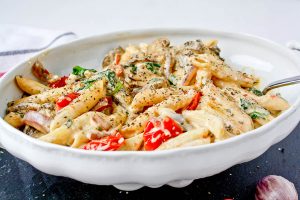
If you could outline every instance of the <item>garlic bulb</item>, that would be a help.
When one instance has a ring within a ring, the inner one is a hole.
[[[280,176],[272,175],[271,175],[264,177],[257,185],[256,189],[255,198],[257,200],[298,200],[298,195],[296,190],[294,184],[289,181],[286,179]]]

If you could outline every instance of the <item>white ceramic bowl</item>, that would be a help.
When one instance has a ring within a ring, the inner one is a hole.
[[[254,159],[263,153],[272,145],[283,139],[292,131],[299,121],[300,115],[299,105],[300,101],[300,85],[287,87],[280,90],[283,96],[291,103],[291,107],[281,115],[265,126],[239,136],[217,143],[195,147],[163,151],[145,152],[99,152],[76,149],[43,142],[28,136],[0,119],[0,140],[3,146],[13,155],[28,162],[39,170],[49,174],[68,177],[87,183],[102,185],[111,185],[124,190],[134,190],[143,186],[158,187],[164,184],[168,184],[175,187],[182,187],[190,184],[192,180],[213,175],[222,171],[234,165]],[[235,67],[254,73],[262,78],[262,86],[266,83],[282,78],[300,74],[300,63],[297,57],[289,50],[272,42],[256,37],[243,34],[229,33],[205,30],[169,29],[157,29],[114,33],[79,40],[48,50],[33,58],[15,67],[0,80],[1,102],[0,108],[1,116],[5,116],[6,102],[17,98],[22,94],[14,82],[15,75],[22,75],[31,77],[31,64],[38,58],[50,70],[60,74],[69,73],[72,67],[76,65],[81,65],[88,68],[99,67],[103,57],[109,50],[119,45],[126,45],[130,43],[148,42],[158,37],[167,36],[173,43],[178,44],[188,40],[214,38],[219,40],[219,45],[222,51],[222,55],[228,63]]]

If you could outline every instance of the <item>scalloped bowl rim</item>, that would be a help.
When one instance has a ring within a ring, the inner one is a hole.
[[[65,151],[69,153],[74,153],[87,156],[115,157],[135,156],[150,157],[161,157],[176,154],[179,152],[183,153],[196,152],[194,151],[201,152],[224,147],[227,145],[231,145],[237,142],[241,142],[257,136],[257,135],[267,131],[275,126],[277,122],[284,120],[289,115],[296,111],[300,104],[300,94],[295,102],[285,111],[280,115],[265,125],[253,130],[219,142],[197,146],[158,151],[88,151],[46,142],[33,138],[25,134],[21,131],[11,126],[0,117],[0,125],[17,137],[21,137],[29,142],[41,147],[59,151]],[[280,49],[285,54],[292,58],[300,67],[300,60],[292,51],[272,41],[260,37],[245,33],[237,33],[207,29],[199,29],[165,28],[158,28],[156,29],[141,29],[121,31],[114,32],[103,34],[99,34],[74,40],[68,43],[62,44],[50,49],[45,50],[34,56],[16,65],[0,79],[0,86],[6,82],[7,77],[13,76],[15,70],[20,66],[26,64],[30,60],[34,59],[47,52],[52,51],[73,43],[100,38],[115,36],[126,33],[137,35],[145,33],[154,32],[180,31],[187,32],[203,32],[233,36],[238,38],[255,40],[257,42],[261,42]]]

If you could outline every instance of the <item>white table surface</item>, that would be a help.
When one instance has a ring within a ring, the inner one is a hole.
[[[296,40],[300,41],[300,0],[209,0],[205,1],[187,0],[110,0],[103,1],[99,0],[67,0],[63,1],[57,0],[42,1],[38,0],[0,0],[0,26],[4,23],[26,25],[50,29],[56,29],[73,31],[81,37],[99,33],[104,33],[113,31],[143,28],[164,27],[192,27],[219,30],[237,32],[244,32],[264,37],[283,44],[290,40]]]

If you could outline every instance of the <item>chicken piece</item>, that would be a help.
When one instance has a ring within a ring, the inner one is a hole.
[[[32,72],[34,76],[43,82],[48,83],[52,83],[61,78],[57,75],[53,74],[46,69],[40,61],[36,61],[32,66]]]
[[[119,64],[120,60],[121,60],[121,56],[125,53],[125,50],[120,46],[116,48],[108,53],[104,58],[102,62],[102,68],[104,69],[109,66],[115,64]]]
[[[139,46],[135,45],[128,45],[130,46],[126,47],[124,54],[122,54],[119,64],[123,66],[129,66],[138,62],[145,61],[146,59],[146,55],[144,51],[142,51],[142,50]]]
[[[227,116],[236,123],[236,127],[242,132],[246,132],[252,130],[253,130],[253,122],[251,118],[235,104],[234,100],[228,98],[220,89],[215,86],[211,82],[206,84],[203,88],[202,92],[203,94],[202,101],[206,101],[207,104],[214,109],[217,110]]]
[[[7,110],[9,112],[14,112],[21,111],[26,112],[32,110],[36,111],[41,109],[42,107],[42,105],[37,103],[25,102],[23,103],[18,104],[8,107]]]
[[[168,39],[164,38],[161,38],[154,41],[148,46],[147,51],[147,56],[149,60],[154,61],[158,63],[163,63],[165,59],[165,55],[168,50],[170,45],[170,41]]]
[[[147,53],[147,58],[152,61],[159,63],[162,65],[163,71],[166,77],[168,78],[172,72],[172,69],[175,63],[175,53],[176,53],[174,48],[170,47],[170,42],[168,39],[164,38],[161,38],[154,41],[148,46]]]
[[[168,82],[165,78],[161,77],[162,78],[154,78],[147,82],[147,83],[142,89],[142,90],[151,89],[157,89],[164,88],[168,87]]]
[[[200,69],[203,68],[203,60],[204,60],[209,64],[205,66],[205,69],[207,69],[211,71],[212,75],[220,79],[227,81],[233,81],[237,82],[240,86],[245,87],[253,87],[254,84],[258,83],[259,80],[255,77],[239,71],[236,71],[231,68],[223,61],[216,56],[209,54],[201,54],[193,58],[192,64]]]

